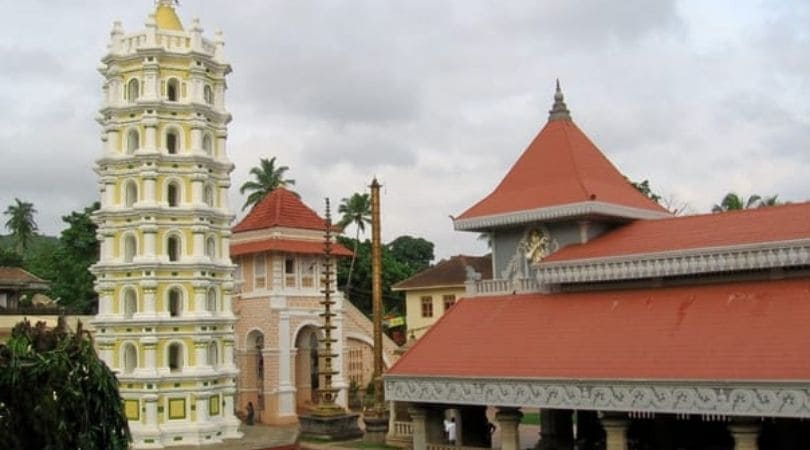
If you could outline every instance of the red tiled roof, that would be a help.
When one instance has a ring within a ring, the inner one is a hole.
[[[798,203],[773,207],[743,210],[720,213],[649,220],[638,220],[603,235],[585,244],[572,245],[564,248],[546,258],[543,262],[550,262],[681,250],[712,247],[718,247],[810,238],[810,203]]]
[[[0,267],[0,284],[7,285],[45,284],[48,282],[40,278],[23,269],[15,267]]]
[[[491,255],[487,255],[479,257],[462,255],[458,255],[437,264],[407,279],[393,285],[391,289],[398,290],[404,290],[433,287],[442,286],[463,286],[467,278],[467,266],[471,266],[475,271],[481,274],[482,279],[492,279],[492,264]]]
[[[324,230],[326,222],[314,211],[303,203],[296,194],[284,188],[276,188],[260,202],[254,206],[251,210],[231,231],[240,232],[277,227]]]
[[[657,212],[667,212],[661,206],[649,199],[632,186],[580,129],[570,120],[550,120],[531,143],[493,192],[456,218],[465,219],[589,201],[597,201]]]
[[[324,250],[324,241],[310,241],[286,239],[276,239],[270,238],[263,240],[232,244],[230,248],[230,252],[232,256],[237,256],[254,253],[272,251],[291,253],[314,254],[322,254]],[[352,252],[341,244],[337,243],[333,243],[332,250],[332,254],[336,256],[351,256]]]
[[[810,380],[810,359],[806,356],[810,333],[805,320],[810,314],[810,282],[806,279],[795,279],[637,290],[521,295],[463,299],[439,320],[387,373],[399,376],[497,377],[605,379],[709,380]]]

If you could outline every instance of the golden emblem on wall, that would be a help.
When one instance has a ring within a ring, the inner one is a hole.
[[[551,241],[548,235],[540,229],[533,229],[527,233],[521,243],[522,251],[526,259],[531,263],[538,263],[551,253]]]

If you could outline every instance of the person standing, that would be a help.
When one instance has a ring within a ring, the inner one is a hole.
[[[456,428],[455,417],[452,417],[449,422],[446,423],[446,429],[449,445],[455,445],[456,439]]]

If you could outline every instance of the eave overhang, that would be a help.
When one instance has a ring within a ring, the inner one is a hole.
[[[598,216],[623,220],[650,219],[668,218],[672,217],[670,213],[637,208],[597,201],[587,201],[562,205],[525,210],[467,218],[458,218],[453,220],[455,231],[484,231],[497,228],[538,222],[553,221]]]

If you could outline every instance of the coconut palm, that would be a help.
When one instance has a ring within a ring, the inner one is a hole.
[[[360,233],[365,233],[365,225],[371,223],[371,206],[370,195],[367,193],[354,193],[351,197],[342,199],[337,212],[342,215],[337,225],[343,228],[351,224],[355,224],[356,232],[354,250],[350,265],[346,283],[346,291],[350,290],[353,270],[358,250]]]
[[[285,166],[276,167],[276,157],[269,158],[271,159],[260,158],[260,165],[251,169],[249,173],[255,177],[255,180],[246,181],[240,188],[240,194],[244,194],[247,190],[251,192],[247,198],[242,208],[243,211],[249,206],[253,206],[260,202],[265,196],[277,188],[282,187],[286,188],[295,184],[295,180],[291,179],[285,179],[284,176],[289,167]]]
[[[777,206],[783,204],[783,202],[779,201],[778,198],[778,194],[770,196],[769,196],[762,198],[758,206],[759,208],[766,207]]]
[[[35,234],[38,228],[33,215],[37,212],[34,208],[32,203],[20,201],[17,197],[15,199],[16,204],[9,205],[4,214],[10,217],[5,224],[6,228],[11,231],[15,241],[18,253],[22,254],[26,251],[31,240]]]
[[[759,195],[756,194],[749,196],[747,200],[735,193],[729,191],[723,199],[720,204],[715,204],[712,209],[713,213],[754,208],[761,205],[762,199]]]

